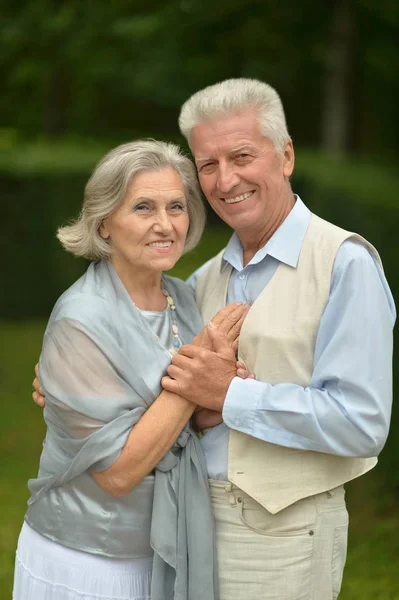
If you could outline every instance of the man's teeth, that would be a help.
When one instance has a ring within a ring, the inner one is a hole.
[[[239,202],[248,198],[254,193],[252,192],[248,192],[241,195],[231,198],[226,198],[224,199],[225,203],[230,204]]]
[[[172,242],[170,241],[167,241],[163,242],[154,242],[147,244],[152,247],[164,248],[168,247],[172,245]]]

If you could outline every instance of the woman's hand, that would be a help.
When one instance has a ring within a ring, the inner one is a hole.
[[[205,409],[199,406],[192,417],[192,427],[197,433],[201,433],[202,430],[212,428],[222,423],[223,422],[222,413],[209,409]]]
[[[35,404],[42,408],[45,406],[45,398],[40,384],[38,370],[38,364],[36,364],[35,368],[35,372],[36,376],[33,381],[32,384],[34,391],[32,394],[32,397]]]
[[[237,372],[237,376],[243,379],[248,379],[246,378],[255,379],[255,375],[254,374],[249,372],[246,367],[244,363],[240,361],[237,361],[236,364]]]
[[[228,305],[222,309],[213,317],[212,322],[215,326],[228,340],[235,353],[237,353],[239,336],[242,324],[249,310],[250,306],[239,302]],[[206,325],[199,334],[193,339],[192,344],[193,345],[210,350],[214,350],[213,342],[209,334],[209,330]]]

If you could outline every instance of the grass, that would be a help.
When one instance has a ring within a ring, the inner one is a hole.
[[[0,451],[2,458],[0,466],[0,600],[11,600],[12,581],[15,549],[28,497],[26,480],[36,474],[44,431],[42,412],[31,402],[31,382],[33,378],[33,367],[39,356],[42,336],[45,324],[42,320],[32,322],[0,323],[0,335],[2,342],[0,348],[0,394],[3,408],[0,426]],[[397,573],[399,561],[399,522],[398,499],[387,483],[383,484],[378,469],[347,486],[351,526],[348,558],[340,600],[399,600],[399,578]],[[229,232],[225,229],[216,236],[214,231],[205,235],[199,249],[183,258],[174,274],[185,278],[205,260],[213,255],[228,240]]]
[[[31,391],[32,369],[39,355],[44,323],[28,323],[15,324],[3,323],[1,327],[1,340],[0,361],[2,373],[0,388],[3,410],[0,428],[0,453],[3,459],[0,463],[0,509],[1,513],[0,532],[0,600],[10,600],[15,546],[25,510],[28,493],[26,480],[36,474],[44,430],[44,425],[41,413],[33,404],[30,398]]]

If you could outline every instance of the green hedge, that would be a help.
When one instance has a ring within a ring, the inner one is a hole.
[[[0,153],[0,190],[3,206],[2,234],[0,240],[3,262],[1,278],[0,314],[2,318],[27,318],[47,316],[56,298],[86,267],[85,261],[74,259],[61,249],[55,237],[56,228],[78,214],[84,186],[92,167],[108,148],[91,142],[71,142],[54,145],[41,144],[20,146],[12,145],[7,152]],[[383,167],[352,161],[341,162],[316,153],[298,151],[293,187],[314,212],[342,226],[359,232],[376,245],[381,253],[391,286],[395,290],[399,289],[398,272],[396,268],[396,225],[399,221],[399,207],[393,168]],[[187,258],[184,264],[194,266],[210,255],[211,236],[207,236],[195,255]],[[208,217],[208,225],[211,229],[224,227],[211,212]]]

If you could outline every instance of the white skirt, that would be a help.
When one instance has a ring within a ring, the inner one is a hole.
[[[32,529],[28,524],[24,523],[20,534],[16,555],[14,581],[13,600],[150,600],[152,557],[135,559],[123,559],[111,558],[80,551],[65,547],[44,537]]]

